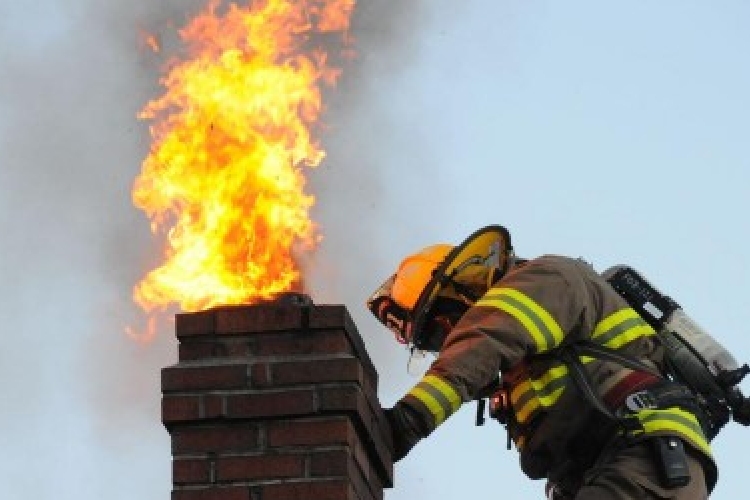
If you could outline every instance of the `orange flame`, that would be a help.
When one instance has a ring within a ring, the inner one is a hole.
[[[161,82],[166,90],[162,96],[149,102],[138,116],[151,121],[152,147],[133,186],[133,203],[150,217],[152,231],[166,237],[165,261],[150,272],[134,287],[134,299],[146,312],[176,304],[188,312],[220,305],[250,303],[302,287],[299,257],[314,250],[320,235],[309,214],[315,198],[305,192],[304,168],[317,166],[326,155],[310,132],[322,113],[321,83],[334,84],[340,70],[329,66],[329,54],[320,48],[308,49],[320,34],[340,34],[345,41],[355,0],[261,0],[243,8],[232,3],[220,12],[220,0],[211,0],[206,9],[179,31],[189,56],[172,62]]]
[[[161,48],[159,39],[156,35],[148,33],[142,31],[140,35],[140,45],[144,48],[150,50],[155,53],[159,52]]]

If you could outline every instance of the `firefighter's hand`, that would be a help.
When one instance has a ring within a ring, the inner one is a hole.
[[[394,448],[393,451],[393,461],[397,462],[406,456],[422,437],[420,433],[416,430],[413,413],[408,406],[398,402],[393,408],[384,410],[385,416],[390,428]]]

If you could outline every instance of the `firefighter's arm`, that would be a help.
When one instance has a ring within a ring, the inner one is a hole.
[[[444,350],[451,348],[451,344],[460,342],[462,336],[471,335],[473,330],[480,330],[493,340],[502,358],[501,369],[505,371],[520,361],[558,347],[567,335],[578,330],[582,321],[592,319],[593,312],[596,308],[586,292],[586,286],[578,271],[577,261],[549,256],[545,256],[531,261],[506,276],[477,301],[447,338]],[[467,332],[462,326],[470,327]]]
[[[386,416],[391,428],[394,445],[394,461],[400,460],[416,445],[418,441],[429,434],[460,408],[463,400],[455,387],[443,378],[428,372],[392,409],[386,410]]]
[[[393,409],[390,417],[393,421],[394,441],[400,442],[398,458],[402,458],[421,438],[428,435],[459,409],[462,404],[480,396],[482,390],[494,381],[500,371],[505,371],[528,356],[556,347],[581,314],[580,290],[569,285],[555,267],[541,264],[530,265],[508,276],[470,309],[448,335],[437,359],[423,378]]]

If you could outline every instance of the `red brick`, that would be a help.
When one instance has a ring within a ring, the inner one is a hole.
[[[298,385],[305,384],[331,382],[357,382],[364,384],[364,374],[360,361],[350,356],[349,358],[341,358],[306,360],[286,362],[281,362],[270,364],[271,376],[271,383],[276,386]]]
[[[257,388],[262,388],[271,386],[269,368],[267,363],[256,363],[251,366],[250,383],[252,387]]]
[[[255,354],[259,356],[291,356],[311,354],[351,354],[353,351],[349,340],[344,332],[340,330],[320,331],[312,332],[308,331],[289,333],[281,333],[274,335],[268,335],[258,338]]]
[[[183,313],[175,315],[175,330],[177,338],[180,339],[184,337],[188,337],[200,335],[212,335],[215,331],[215,317],[212,311],[203,311],[205,312],[187,313]]]
[[[357,422],[361,429],[360,434],[363,442],[371,455],[371,460],[380,472],[383,483],[388,486],[392,486],[393,472],[389,441],[388,429],[379,406],[375,409],[369,404],[366,396],[362,389],[356,385],[350,383],[345,385],[319,388],[318,393],[319,411],[332,413],[349,412],[356,416]]]
[[[172,391],[191,391],[207,389],[211,390],[226,389],[238,389],[247,387],[248,378],[247,374],[248,368],[246,364],[204,366],[196,367],[183,364],[162,369],[162,391],[166,393]]]
[[[251,497],[250,488],[246,486],[231,486],[227,487],[212,487],[204,489],[174,490],[172,493],[171,500],[253,500]]]
[[[178,357],[179,361],[191,361],[211,358],[222,357],[217,353],[216,344],[211,342],[189,342],[181,341],[178,347]]]
[[[203,337],[198,340],[194,339],[183,339],[179,346],[179,361],[189,361],[211,359],[236,358],[245,358],[255,356],[257,340],[238,335],[237,336],[207,337]]]
[[[349,482],[344,480],[331,480],[327,481],[307,481],[267,484],[261,485],[261,500],[356,500],[356,496]]]
[[[349,471],[349,462],[352,460],[351,455],[344,447],[334,450],[318,452],[310,454],[310,475],[313,477],[343,477],[347,475]]]
[[[363,406],[366,404],[363,390],[354,384],[350,383],[349,384],[329,387],[322,387],[318,388],[319,409],[325,412],[356,411],[360,416]]]
[[[377,386],[377,372],[367,350],[363,340],[356,327],[346,307],[342,305],[323,305],[312,307],[309,312],[309,318],[308,325],[311,330],[322,329],[340,329],[344,331],[352,346],[357,356],[373,378],[375,386]]]
[[[172,464],[173,476],[173,482],[175,485],[182,484],[209,483],[211,463],[205,459],[175,459]]]
[[[165,395],[162,399],[162,420],[165,425],[194,421],[221,417],[225,417],[227,413],[223,396],[214,394],[205,394],[203,395],[184,395],[177,396]]]
[[[208,359],[285,356],[318,355],[322,354],[339,355],[354,353],[351,341],[343,330],[304,330],[300,331],[281,331],[270,333],[253,333],[224,336],[185,337],[180,340],[178,357],[180,361],[192,361]]]
[[[218,452],[249,451],[257,449],[259,445],[259,430],[257,426],[245,423],[237,425],[229,423],[220,426],[210,427],[191,427],[175,429],[172,433],[172,453],[176,455],[199,452]]]
[[[346,329],[347,326],[355,326],[346,307],[342,305],[315,305],[309,309],[308,324],[309,328],[314,329],[328,329],[339,328]]]
[[[267,443],[269,447],[326,445],[343,444],[350,444],[354,436],[354,429],[348,417],[342,416],[333,416],[324,418],[306,419],[269,422],[267,429]]]
[[[255,357],[255,347],[257,341],[243,337],[232,339],[228,341],[220,342],[216,343],[221,346],[221,356],[226,357],[240,358]]]
[[[230,394],[225,396],[226,402],[226,417],[233,418],[277,417],[284,416],[296,416],[314,413],[316,409],[313,390],[289,390],[287,391],[250,393],[246,394]]]
[[[283,306],[271,304],[262,304],[262,305],[219,308],[214,310],[216,319],[215,329],[217,334],[227,334],[260,333],[272,331],[297,330],[302,327],[302,308],[295,306]]]
[[[224,396],[216,394],[207,394],[201,397],[200,417],[205,419],[209,419],[227,416],[226,405]]]
[[[167,424],[198,419],[200,416],[200,398],[196,396],[164,396],[162,399],[162,420],[164,424]]]
[[[344,478],[351,482],[360,500],[382,499],[382,484],[378,479],[367,461],[359,462],[355,459],[351,450],[346,448],[310,453],[310,477]]]
[[[265,479],[302,478],[305,473],[304,454],[288,454],[281,455],[238,456],[219,458],[216,465],[216,481],[239,481]]]

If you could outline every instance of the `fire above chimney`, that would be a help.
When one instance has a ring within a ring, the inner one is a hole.
[[[286,294],[275,301],[251,306],[230,306],[176,316],[176,334],[179,341],[179,364],[162,369],[162,421],[171,435],[173,459],[173,500],[383,500],[383,488],[392,487],[393,471],[385,420],[377,396],[377,373],[346,307],[338,305],[316,305],[304,294]]]

